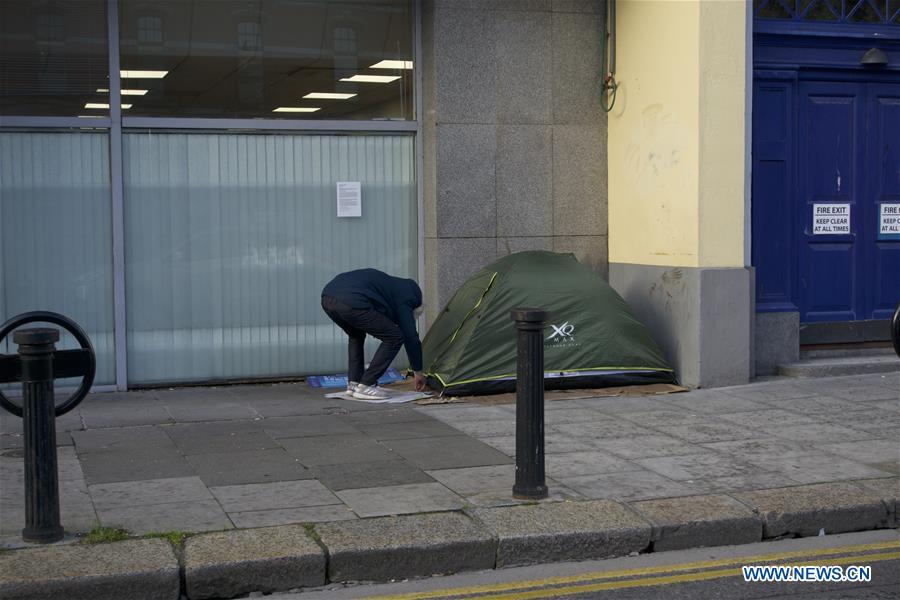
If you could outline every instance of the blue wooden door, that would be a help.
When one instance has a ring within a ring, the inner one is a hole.
[[[864,242],[862,238],[864,175],[865,163],[860,159],[865,150],[865,110],[864,83],[801,82],[799,93],[799,124],[798,189],[800,201],[795,204],[796,222],[802,226],[799,235],[798,305],[802,322],[863,320],[864,275],[861,271]]]
[[[864,308],[868,318],[881,319],[891,319],[895,307],[900,298],[900,230],[900,182],[900,84],[869,84],[867,88],[867,142],[867,183],[866,197],[871,203],[872,213],[865,225],[870,228],[866,233],[869,242],[864,262],[871,275],[865,297],[867,302]]]
[[[881,232],[882,204],[890,206],[900,203],[900,85],[851,82],[806,81],[799,84],[797,196],[793,221],[798,224],[798,260],[795,283],[796,299],[802,323],[849,321],[888,318],[900,295],[900,240],[885,237]]]

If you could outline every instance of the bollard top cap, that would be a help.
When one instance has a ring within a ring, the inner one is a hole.
[[[31,328],[19,330],[13,333],[13,342],[20,345],[35,345],[50,344],[59,341],[59,330],[51,328]]]
[[[517,321],[536,322],[546,321],[548,313],[547,309],[541,308],[531,308],[521,307],[512,309],[510,312],[512,319]]]

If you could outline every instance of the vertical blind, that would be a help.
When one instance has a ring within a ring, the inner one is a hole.
[[[275,377],[346,370],[345,335],[331,323],[320,307],[321,288],[338,272],[370,266],[398,276],[416,278],[417,232],[414,137],[406,135],[321,135],[128,132],[123,139],[126,266],[127,351],[129,383]],[[362,217],[336,217],[336,182],[360,181],[362,192]]]
[[[86,331],[97,353],[96,384],[112,384],[115,378],[115,354],[113,330],[112,249],[108,135],[104,133],[32,133],[0,132],[0,316],[2,321],[24,312],[39,310],[59,312],[73,319]],[[16,352],[11,335],[0,344],[0,353]],[[77,347],[70,335],[62,335],[58,348]]]

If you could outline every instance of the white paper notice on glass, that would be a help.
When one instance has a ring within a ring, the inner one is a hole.
[[[361,217],[361,186],[360,182],[337,182],[336,186],[337,194],[337,217]]]

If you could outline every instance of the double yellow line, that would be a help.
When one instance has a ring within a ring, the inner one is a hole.
[[[796,559],[815,559],[817,565],[869,564],[889,560],[900,559],[900,541],[893,541],[836,548],[797,551],[705,561],[663,566],[588,573],[571,576],[447,589],[406,594],[369,597],[369,600],[431,600],[445,598],[487,598],[491,600],[522,600],[566,596],[608,590],[655,586],[742,576],[741,566],[784,561],[788,561],[787,566],[809,564],[808,560],[800,562]]]

